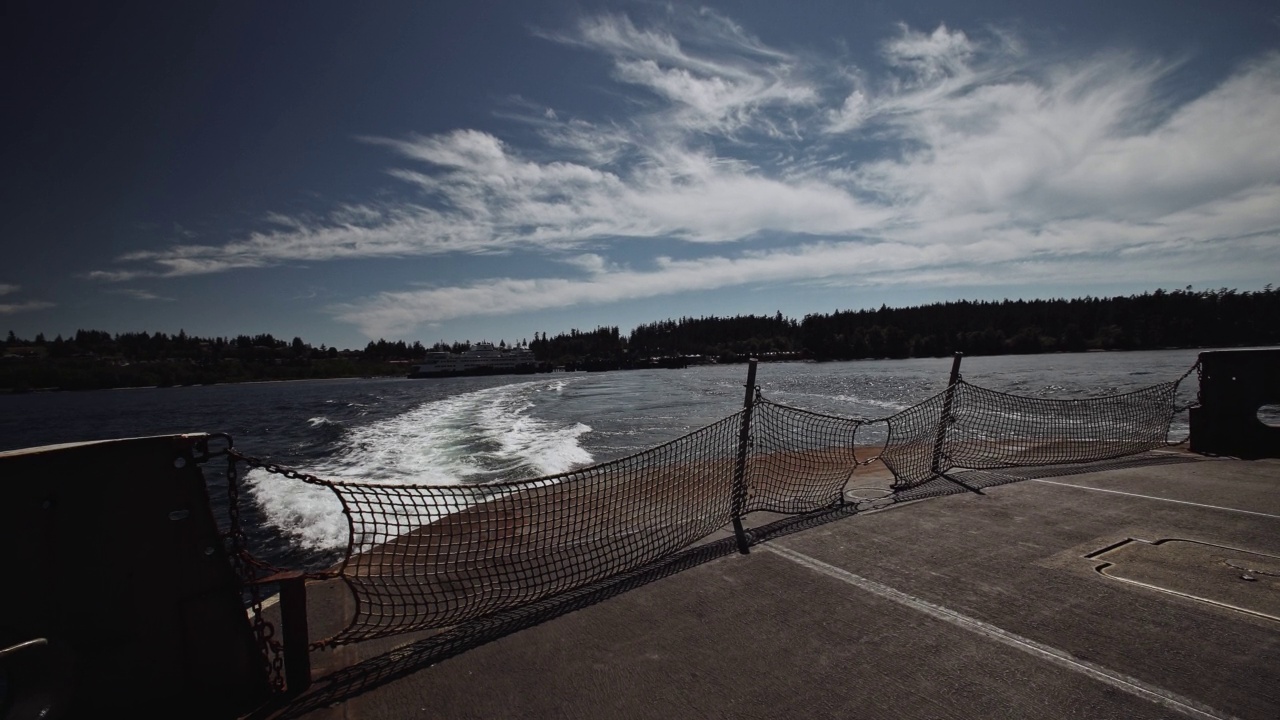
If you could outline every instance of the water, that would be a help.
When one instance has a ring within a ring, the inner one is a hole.
[[[737,411],[742,406],[745,364],[680,369],[422,380],[353,379],[0,396],[0,450],[87,440],[196,432],[229,432],[241,452],[327,478],[355,481],[449,484],[535,477],[624,456],[678,437]],[[951,359],[917,360],[760,364],[756,380],[765,396],[774,401],[829,414],[869,418],[887,417],[945,389]],[[1180,377],[1194,364],[1198,350],[965,358],[961,370],[966,380],[977,385],[1034,397],[1072,398],[1124,392]],[[329,561],[346,540],[346,523],[331,492],[254,470],[246,479],[271,554],[310,565]],[[1176,419],[1170,438],[1178,441],[1187,435],[1186,413]],[[1181,387],[1180,406],[1194,398],[1195,376]],[[860,442],[876,441],[874,428]]]

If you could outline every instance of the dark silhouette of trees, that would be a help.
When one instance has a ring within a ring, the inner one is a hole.
[[[561,365],[568,369],[588,369],[595,370],[618,369],[626,366],[629,356],[627,339],[622,337],[618,327],[601,326],[591,331],[580,331],[576,329],[548,338],[546,333],[535,333],[534,340],[527,345],[538,361]]]
[[[598,370],[663,366],[689,361],[732,362],[754,357],[769,360],[801,359],[828,360],[946,356],[958,351],[970,355],[1264,345],[1280,345],[1280,294],[1269,284],[1262,291],[1162,289],[1140,295],[1047,300],[957,301],[913,307],[834,311],[829,314],[809,314],[799,321],[782,316],[684,317],[640,325],[624,336],[615,325],[557,335],[537,331],[526,345],[538,361],[576,369]],[[429,349],[420,342],[373,340],[362,350],[316,349],[299,337],[286,341],[267,334],[207,338],[147,331],[113,334],[81,328],[69,337],[22,339],[11,330],[0,344],[0,389],[133,387],[312,378],[403,375],[430,350],[460,352],[472,348],[471,341],[433,344]],[[503,339],[494,345],[511,346]]]
[[[1274,322],[1280,307],[1280,295],[1270,284],[1258,292],[1163,290],[1132,296],[1046,300],[962,301],[907,308],[833,312],[829,315],[808,315],[801,323],[802,342],[808,355],[816,359],[844,359],[943,356],[958,352],[973,355],[1099,350],[1123,350],[1280,344],[1280,323]]]

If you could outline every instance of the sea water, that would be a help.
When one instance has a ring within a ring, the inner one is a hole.
[[[405,484],[459,484],[538,477],[629,455],[674,439],[738,411],[743,403],[746,364],[651,370],[437,379],[350,379],[0,396],[0,450],[76,441],[197,432],[228,432],[242,453],[333,480]],[[887,417],[945,390],[951,358],[819,363],[761,363],[755,379],[766,399],[827,414],[873,419]],[[1069,399],[1125,392],[1181,377],[1196,362],[1197,350],[1174,350],[964,358],[960,372],[969,383],[1031,397]],[[310,566],[330,562],[346,543],[347,526],[334,495],[327,490],[256,470],[244,478],[253,507],[249,517],[276,557]],[[1174,441],[1187,437],[1186,412],[1177,416],[1169,438]],[[1195,375],[1180,387],[1179,406],[1195,399]],[[883,441],[883,427],[868,426],[859,444]],[[210,484],[219,482],[219,469],[206,469]]]

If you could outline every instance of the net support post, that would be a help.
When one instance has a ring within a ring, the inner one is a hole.
[[[310,686],[311,674],[305,578],[301,573],[290,573],[280,581],[280,595],[286,688],[290,695],[300,694]]]
[[[306,576],[300,571],[283,571],[257,581],[262,584],[277,583],[279,591],[279,606],[283,652],[285,691],[288,696],[296,696],[309,688],[311,681],[310,651],[306,591]]]
[[[732,522],[739,552],[744,555],[749,554],[749,543],[742,522],[742,516],[746,505],[747,495],[746,468],[750,441],[750,430],[755,398],[757,359],[753,358],[748,361],[748,374],[745,386],[744,407],[734,474],[732,512]]]
[[[943,475],[942,461],[943,449],[948,426],[952,419],[951,415],[955,389],[960,377],[960,367],[963,355],[961,352],[955,352],[948,384],[945,394],[936,434],[932,457],[931,470],[934,476]]]

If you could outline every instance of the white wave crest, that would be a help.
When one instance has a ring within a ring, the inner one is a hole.
[[[558,423],[533,416],[541,392],[561,392],[566,380],[505,385],[461,394],[423,404],[403,414],[363,426],[349,427],[344,437],[345,449],[304,471],[321,477],[341,481],[387,484],[451,485],[558,474],[592,462],[592,455],[579,444],[579,438],[592,429],[583,423]],[[309,549],[327,549],[345,546],[349,526],[333,493],[326,488],[266,476],[261,470],[249,473],[245,481],[271,522]]]

